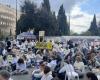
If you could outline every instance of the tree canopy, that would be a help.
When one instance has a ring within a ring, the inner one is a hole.
[[[63,5],[61,5],[61,6],[58,13],[58,23],[60,35],[69,35],[69,26],[67,22],[65,11]]]
[[[93,21],[91,23],[90,27],[88,31],[90,32],[92,36],[97,36],[98,34],[98,28],[96,20],[96,15],[94,15]]]
[[[61,6],[58,14],[58,18],[56,14],[55,16],[55,12],[52,12],[51,9],[49,0],[43,0],[43,2],[40,8],[36,8],[38,7],[34,4],[34,2],[29,1],[31,0],[25,0],[22,6],[21,5],[21,10],[22,14],[20,18],[17,23],[18,25],[16,28],[16,33],[19,34],[21,33],[19,32],[25,32],[29,30],[30,29],[34,29],[34,34],[37,35],[38,35],[38,34],[40,30],[44,30],[46,34],[46,36],[54,36],[65,35],[69,35],[69,28],[67,23],[65,11],[63,7],[64,6]]]

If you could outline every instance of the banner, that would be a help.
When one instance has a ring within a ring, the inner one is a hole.
[[[52,49],[53,47],[51,42],[47,42],[47,49]]]
[[[45,43],[47,42],[37,42],[35,48],[40,49],[52,49],[52,43],[50,42]]]

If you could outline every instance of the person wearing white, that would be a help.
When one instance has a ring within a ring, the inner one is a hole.
[[[74,64],[75,69],[77,69],[81,71],[84,69],[84,62],[83,64],[82,60],[80,56],[78,56],[77,55],[76,60]]]
[[[0,66],[4,67],[8,67],[9,65],[9,63],[6,56],[3,56],[2,65]]]
[[[53,78],[51,72],[47,73],[49,74],[43,75],[44,76],[40,79],[43,80],[52,80]]]
[[[26,64],[22,58],[20,58],[17,63],[17,67],[16,67],[18,72],[27,71]]]
[[[2,67],[5,67],[9,65],[8,61],[7,60],[3,60],[2,63]]]
[[[32,72],[32,76],[33,74],[35,78],[41,78],[43,76],[43,72],[39,69],[35,70]]]
[[[4,54],[2,55],[6,55],[7,54],[7,50],[5,48],[2,53]]]
[[[13,59],[11,63],[13,64],[17,64],[18,58],[15,56],[13,56]]]
[[[9,80],[14,80],[11,78],[9,78]]]
[[[26,47],[25,43],[22,43],[20,47],[20,48],[23,53],[26,49]]]
[[[42,80],[52,80],[53,79],[52,74],[52,72],[51,72],[49,67],[47,65],[44,69],[44,74],[41,79]]]
[[[43,57],[39,54],[41,54],[39,50],[36,55],[36,61],[37,63],[41,62]]]
[[[31,80],[34,80],[34,78],[41,78],[43,76],[44,72],[43,73],[45,66],[45,64],[44,63],[40,63],[40,65],[39,69],[35,69],[32,73],[33,77],[32,76],[33,79]]]
[[[32,43],[30,42],[27,43],[27,48],[31,48],[32,47]]]
[[[57,61],[56,60],[52,60],[51,62],[46,65],[49,66],[51,69],[51,71],[55,71],[54,70],[57,64]]]
[[[35,60],[36,55],[31,51],[33,50],[30,50],[27,55],[28,60],[29,59],[34,58]]]
[[[17,64],[17,70],[19,70],[19,72],[26,70],[26,64]]]

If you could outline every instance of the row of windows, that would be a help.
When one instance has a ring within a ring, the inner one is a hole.
[[[10,23],[4,22],[2,22],[1,20],[0,25],[12,26],[13,26],[15,25]]]
[[[13,15],[15,12],[15,10],[4,7],[0,6],[0,12],[11,14]]]
[[[14,21],[15,19],[16,18],[8,17],[10,16],[0,15],[0,18],[7,19]]]

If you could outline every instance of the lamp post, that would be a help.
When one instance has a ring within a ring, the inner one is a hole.
[[[70,15],[71,17],[70,11],[69,14],[69,32],[68,32],[70,36],[70,28],[71,22],[70,24],[71,19]]]
[[[17,36],[17,1],[19,0],[16,0],[16,32],[15,30],[16,34],[16,38]]]

